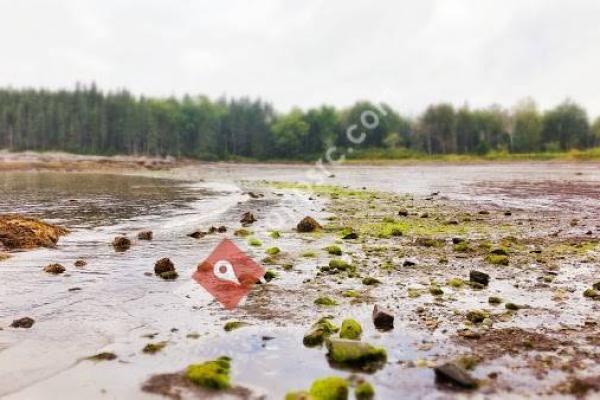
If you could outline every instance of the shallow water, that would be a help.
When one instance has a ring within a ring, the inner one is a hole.
[[[12,399],[150,398],[138,388],[151,374],[178,371],[190,363],[226,354],[233,357],[233,380],[277,400],[289,390],[307,388],[315,378],[333,374],[347,377],[348,373],[328,366],[323,349],[306,349],[301,345],[302,332],[316,317],[309,301],[305,308],[285,303],[295,301],[279,294],[295,287],[312,272],[316,260],[298,260],[294,274],[285,275],[275,283],[257,289],[271,302],[259,308],[252,300],[233,312],[225,311],[190,278],[197,265],[223,237],[232,237],[242,211],[252,210],[261,216],[253,229],[266,232],[276,223],[289,230],[298,219],[307,214],[321,216],[323,204],[298,193],[277,191],[258,201],[244,193],[239,182],[253,180],[305,181],[307,166],[258,166],[212,165],[152,174],[160,177],[72,173],[0,173],[0,211],[29,213],[68,226],[73,232],[61,239],[57,248],[18,253],[0,265],[0,326],[6,328],[0,331],[0,395]],[[571,207],[574,212],[594,214],[599,200],[596,191],[584,189],[600,182],[598,164],[504,164],[498,165],[382,167],[343,166],[332,169],[336,177],[324,178],[322,183],[427,195],[435,190],[453,200],[537,208]],[[390,361],[386,367],[369,378],[376,385],[379,398],[396,398],[399,390],[413,398],[447,397],[444,392],[435,391],[431,369],[401,369],[399,364],[446,351],[442,347],[420,346],[434,340],[404,325],[384,334],[371,329],[368,304],[335,310],[337,314],[354,316],[366,328],[365,339],[387,347]],[[133,236],[142,229],[154,230],[153,242],[136,241],[129,251],[117,254],[109,244],[118,233]],[[170,256],[182,277],[171,283],[144,274],[152,271],[155,260]],[[229,233],[196,240],[185,236],[197,229],[205,230],[212,225],[227,225]],[[81,359],[102,351],[112,351],[120,356],[117,363],[93,363]],[[37,322],[31,330],[6,329],[14,317],[33,316]],[[222,324],[229,319],[247,319],[253,326],[224,334]],[[154,356],[141,353],[144,343],[168,340],[168,348]],[[52,277],[40,271],[44,265],[56,262],[66,265],[68,273]],[[323,243],[305,243],[295,239],[285,239],[280,247],[321,248]],[[242,248],[258,259],[262,253],[237,240]],[[544,190],[528,190],[526,186],[549,181]],[[74,268],[73,261],[82,258],[89,262],[85,268]],[[566,182],[576,188],[565,194],[562,188]],[[294,315],[286,315],[287,309],[294,309]]]

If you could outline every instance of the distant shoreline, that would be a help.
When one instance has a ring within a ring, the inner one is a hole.
[[[87,155],[59,152],[36,152],[32,151],[16,152],[10,152],[6,150],[0,150],[0,171],[56,170],[61,171],[95,171],[164,170],[194,165],[271,165],[314,165],[316,161],[311,162],[296,160],[265,160],[243,159],[216,161],[208,161],[170,157],[158,157],[123,155],[106,156],[98,155]],[[472,155],[439,155],[431,156],[419,155],[395,158],[387,158],[383,156],[369,158],[362,155],[356,158],[346,159],[338,165],[363,165],[368,166],[438,164],[443,165],[511,163],[522,163],[535,162],[544,163],[575,162],[579,163],[600,162],[600,148],[583,151],[573,151],[561,153],[543,153],[521,154],[495,153],[480,156]]]

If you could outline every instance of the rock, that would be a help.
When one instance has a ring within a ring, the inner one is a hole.
[[[87,265],[87,263],[86,261],[82,259],[79,259],[75,261],[74,264],[75,267],[81,268]]]
[[[502,247],[499,247],[495,248],[490,251],[490,254],[497,255],[506,256],[508,255],[508,251],[506,248]]]
[[[174,280],[178,278],[178,273],[175,271],[167,271],[157,275],[161,278],[165,280]]]
[[[505,308],[508,310],[514,311],[518,311],[521,307],[515,303],[509,302],[505,304]]]
[[[436,377],[440,382],[449,383],[456,386],[463,388],[469,389],[473,389],[477,388],[478,384],[476,380],[465,370],[457,365],[453,363],[446,363],[434,369]]]
[[[455,219],[451,219],[447,221],[446,220],[446,225],[459,225],[459,221]]]
[[[278,275],[275,271],[271,270],[267,270],[264,275],[263,277],[266,282],[269,282],[278,277]]]
[[[309,392],[311,397],[309,398],[316,400],[347,400],[349,393],[349,384],[347,380],[336,376],[333,376],[315,380],[312,385]]]
[[[442,247],[445,243],[443,239],[436,239],[423,237],[419,237],[415,239],[415,244],[419,246],[428,247]]]
[[[403,217],[407,217],[409,214],[408,210],[404,208],[403,208],[398,211],[398,215]]]
[[[405,259],[403,262],[403,266],[406,267],[414,266],[417,265],[417,261],[413,259]]]
[[[188,380],[199,386],[210,389],[217,390],[223,390],[231,388],[230,377],[230,365],[231,359],[224,356],[212,361],[208,361],[200,364],[192,364],[187,367],[185,375]]]
[[[304,218],[297,224],[297,231],[300,232],[306,233],[307,232],[312,232],[323,228],[321,226],[314,218],[308,216]]]
[[[351,232],[344,234],[342,237],[343,240],[351,240],[358,239],[358,235],[356,232],[352,231]]]
[[[592,288],[596,290],[600,290],[600,281],[596,282],[592,285]]]
[[[164,341],[162,342],[154,343],[150,343],[146,344],[144,348],[143,347],[142,352],[149,354],[154,354],[161,351],[167,344],[168,343]]]
[[[153,232],[149,230],[147,230],[145,231],[139,232],[137,236],[138,239],[141,240],[151,241],[153,238]]]
[[[362,328],[356,320],[352,319],[347,319],[342,322],[340,333],[340,338],[345,339],[356,340],[360,340],[362,333]]]
[[[480,284],[486,286],[489,284],[490,276],[487,274],[479,271],[473,270],[471,270],[469,274],[469,278],[471,282],[475,282]]]
[[[356,384],[355,389],[355,396],[356,400],[370,400],[374,399],[375,395],[375,392],[373,386],[369,383],[365,381],[361,381]]]
[[[227,227],[223,226],[219,226],[217,229],[217,232],[222,233],[228,232],[227,231]]]
[[[329,298],[331,297],[321,296],[323,297],[318,297],[314,302],[315,305],[326,306],[333,306],[337,305],[337,302],[333,299]]]
[[[503,302],[502,298],[495,296],[490,296],[488,299],[488,303],[491,304],[501,304]]]
[[[87,360],[94,361],[110,361],[116,359],[117,357],[114,353],[108,352],[102,352],[95,355],[86,358]]]
[[[119,237],[115,237],[112,243],[113,248],[118,252],[123,252],[127,250],[131,247],[131,240],[124,236],[117,236]]]
[[[175,271],[175,267],[172,261],[168,258],[162,258],[155,262],[154,271],[156,275],[160,275],[166,272],[173,271]]]
[[[377,348],[367,343],[353,340],[331,338],[327,340],[327,347],[328,351],[327,356],[330,362],[337,365],[350,367],[367,372],[373,372],[383,366],[387,359],[387,354],[384,348]]]
[[[57,243],[60,237],[70,232],[67,229],[54,225],[46,223],[40,220],[15,214],[2,214],[0,217],[0,246],[10,250],[19,249],[29,249],[39,247],[54,247]]]
[[[226,323],[225,324],[223,329],[227,332],[229,332],[240,328],[247,325],[246,323],[239,321],[230,321]]]
[[[252,224],[252,223],[256,222],[256,219],[254,215],[250,212],[245,212],[240,220],[240,222],[243,226],[247,226]]]
[[[594,298],[592,299],[600,298],[600,293],[596,290],[592,288],[588,288],[583,292],[583,296],[589,298]]]
[[[35,320],[29,317],[24,317],[19,319],[13,320],[10,326],[10,327],[17,328],[22,328],[27,329],[31,328],[34,324]]]
[[[475,324],[482,323],[485,319],[489,317],[489,313],[485,311],[481,310],[471,310],[467,313],[466,317],[469,321]]]
[[[490,254],[485,257],[485,261],[493,265],[501,265],[508,266],[510,262],[508,257],[504,255],[503,255]]]
[[[362,284],[364,285],[371,286],[381,284],[381,281],[376,278],[370,277],[366,277],[362,279]]]
[[[54,263],[56,264],[50,264],[44,267],[43,271],[49,273],[54,274],[60,274],[65,272],[66,271],[65,267],[60,264]]]
[[[323,344],[324,340],[328,338],[333,334],[338,332],[339,328],[332,323],[328,317],[322,318],[313,325],[310,330],[305,333],[303,339],[303,344],[308,347],[312,347]]]
[[[195,231],[190,234],[186,235],[195,239],[199,239],[202,238],[208,234],[205,232],[199,231]]]
[[[394,316],[392,312],[386,309],[379,306],[380,305],[375,305],[372,314],[372,318],[374,325],[377,329],[384,330],[390,330],[394,328]]]

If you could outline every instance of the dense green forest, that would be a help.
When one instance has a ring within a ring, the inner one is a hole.
[[[521,153],[583,149],[600,146],[600,118],[591,123],[585,110],[570,100],[542,113],[531,99],[525,100],[509,110],[498,106],[474,110],[466,106],[457,108],[445,103],[429,106],[419,117],[411,118],[402,115],[387,105],[361,101],[346,109],[324,106],[307,110],[295,109],[287,113],[279,113],[267,102],[247,98],[210,100],[205,96],[161,99],[134,96],[126,90],[104,93],[93,84],[88,86],[77,85],[75,89],[57,91],[0,89],[0,147],[12,150],[55,150],[91,154],[125,154],[188,157],[210,160],[251,158],[256,159],[313,159],[320,156],[333,144],[341,149],[352,146],[357,149],[405,150],[417,154],[485,154],[491,151]],[[350,139],[361,137],[365,139],[359,143]]]

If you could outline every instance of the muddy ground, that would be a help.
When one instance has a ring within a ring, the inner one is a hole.
[[[244,174],[240,166],[185,166],[144,177],[116,177],[106,193],[83,185],[74,203],[60,198],[61,192],[43,191],[45,181],[73,188],[73,176],[38,175],[24,188],[16,189],[23,178],[4,177],[4,187],[15,191],[0,201],[0,211],[11,211],[10,199],[25,198],[28,202],[12,203],[12,207],[65,225],[74,232],[60,240],[56,249],[17,253],[0,264],[4,279],[0,317],[0,396],[14,398],[66,398],[177,398],[283,398],[288,391],[308,389],[315,379],[333,375],[355,381],[362,378],[373,385],[377,398],[594,398],[600,389],[599,302],[592,286],[600,280],[598,166],[594,164],[527,164],[523,165],[423,167],[339,168],[319,185],[300,184],[305,167],[260,167]],[[230,238],[276,276],[272,281],[256,286],[237,309],[227,312],[190,279],[196,266],[222,238]],[[354,318],[363,327],[362,341],[386,349],[387,362],[368,372],[328,363],[325,347],[305,347],[302,339],[313,323],[327,314],[337,326],[346,318]],[[231,391],[207,392],[192,385],[180,375],[188,364],[214,359],[223,355],[231,357]],[[465,390],[435,379],[434,368],[447,362],[456,363],[478,381],[478,389]],[[116,254],[109,244],[116,234],[132,236],[146,228],[156,232],[153,242],[135,241],[128,251]],[[164,256],[173,258],[180,277],[173,282],[150,276],[155,261]],[[394,330],[376,330],[370,315],[375,304],[388,308],[395,315]],[[314,217],[323,228],[313,233],[296,233],[296,225],[306,214]],[[247,227],[249,236],[234,235],[246,210],[254,213],[258,220]],[[228,231],[192,239],[186,234],[206,229],[224,224]],[[50,277],[41,267],[52,262],[64,263],[68,272]],[[481,286],[469,281],[472,269],[490,275],[489,285]],[[29,329],[9,327],[13,319],[29,316],[37,322]],[[78,174],[77,182],[97,182],[107,175]],[[344,260],[352,268],[342,270],[330,267],[331,260]],[[157,353],[143,352],[145,345],[166,343]],[[231,320],[245,323],[229,333],[222,328]],[[86,358],[102,352],[116,355],[93,361]],[[329,297],[335,305],[316,305],[315,299]],[[88,263],[79,269],[72,264],[81,257]],[[89,210],[115,209],[111,214]],[[343,239],[351,230],[357,238]]]

